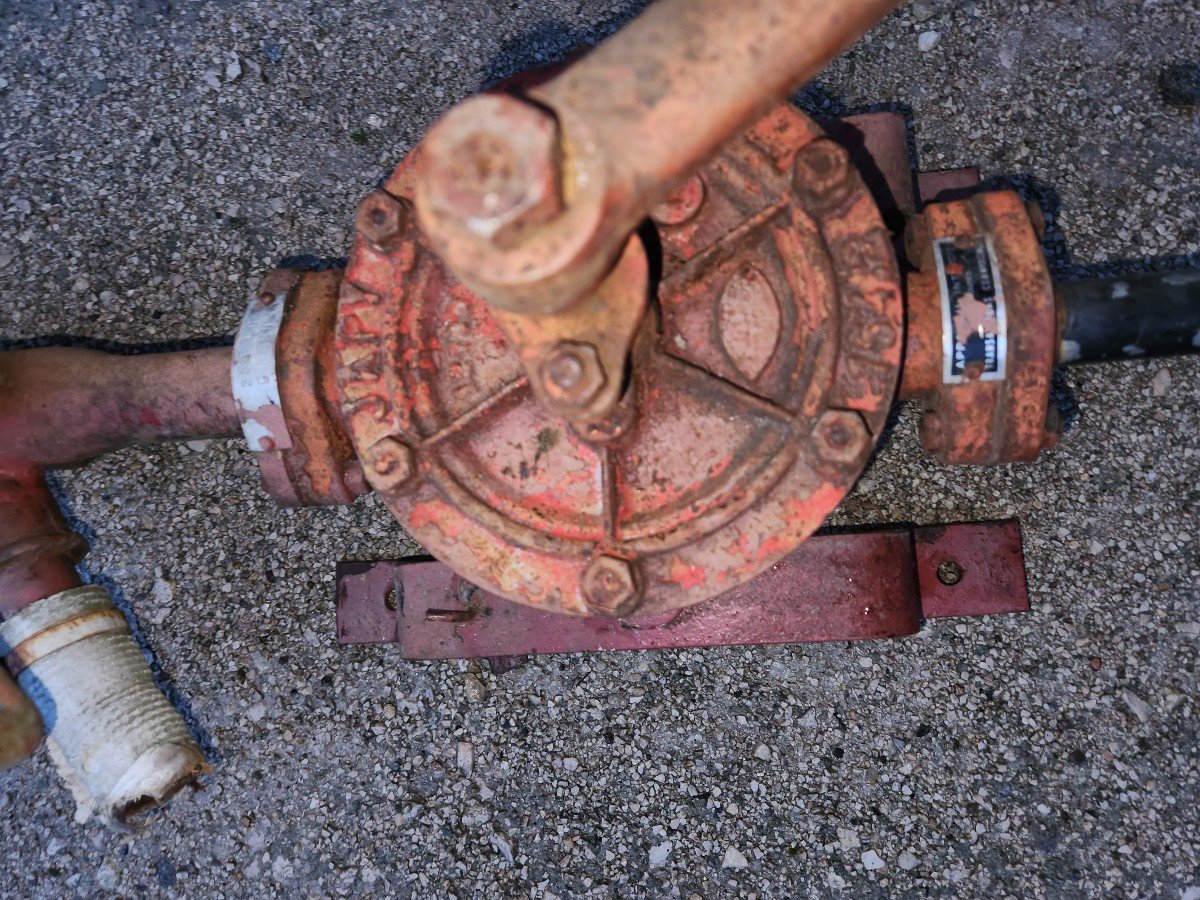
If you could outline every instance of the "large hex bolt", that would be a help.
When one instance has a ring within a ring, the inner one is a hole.
[[[448,218],[474,235],[502,247],[515,246],[527,232],[555,218],[561,210],[558,125],[550,112],[506,94],[481,94],[464,101],[431,129],[423,145],[428,207],[434,214]]]
[[[808,208],[814,211],[823,211],[840,208],[852,193],[855,171],[845,149],[830,139],[820,138],[809,143],[797,152],[793,166],[793,186],[797,195]]]
[[[669,227],[682,225],[694,218],[703,204],[706,193],[705,181],[697,174],[690,177],[672,191],[651,213],[651,218],[660,225]]]
[[[857,460],[869,443],[870,437],[862,417],[856,412],[845,410],[827,410],[819,417],[812,434],[813,442],[819,456],[823,461],[834,464],[850,464]]]
[[[641,601],[641,581],[631,562],[612,556],[602,555],[594,558],[587,564],[581,579],[580,588],[583,599],[590,609],[599,615],[622,616],[633,612]]]
[[[404,211],[400,202],[395,198],[383,191],[374,191],[361,201],[356,212],[355,225],[358,232],[372,245],[378,249],[386,249],[399,237],[404,218]]]
[[[574,409],[585,407],[596,397],[606,384],[606,376],[595,347],[590,344],[563,340],[544,359],[540,369],[540,377],[543,389],[548,397],[557,405]]]
[[[364,460],[367,479],[376,490],[383,493],[396,491],[412,480],[417,471],[417,461],[413,450],[395,437],[385,437],[373,445],[367,452]]]

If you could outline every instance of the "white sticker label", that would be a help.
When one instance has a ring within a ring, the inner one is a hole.
[[[959,383],[971,380],[1004,380],[1007,348],[1005,302],[990,237],[977,238],[949,238],[935,241],[934,248],[941,292],[944,360],[943,379],[944,383]]]

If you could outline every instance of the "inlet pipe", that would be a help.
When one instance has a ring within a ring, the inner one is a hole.
[[[241,432],[230,383],[231,347],[220,347],[201,350],[139,355],[121,355],[77,348],[43,348],[0,353],[0,460],[18,460],[45,468],[73,466],[123,447],[160,441],[231,437]]]
[[[87,584],[42,599],[0,624],[0,649],[23,690],[39,708],[47,729],[50,754],[77,800],[77,821],[85,822],[95,813],[103,822],[130,825],[209,769],[181,716],[158,689],[125,619],[102,587]]]
[[[231,348],[127,356],[82,349],[46,348],[0,353],[0,650],[9,671],[0,670],[0,765],[11,766],[35,750],[45,728],[49,752],[76,797],[80,821],[96,813],[103,821],[129,825],[208,769],[181,716],[159,691],[124,618],[101,587],[82,584],[75,566],[87,551],[86,541],[69,528],[44,479],[46,468],[80,465],[99,455],[131,445],[176,439],[230,437],[240,432],[230,381]],[[15,691],[11,671],[25,696]]]

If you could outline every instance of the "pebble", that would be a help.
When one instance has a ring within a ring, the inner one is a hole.
[[[499,832],[493,832],[490,837],[491,844],[510,865],[514,863],[514,854],[512,844],[507,836]]]
[[[866,850],[860,857],[862,864],[867,871],[876,871],[886,868],[886,862],[873,850]]]
[[[918,40],[918,49],[924,53],[932,51],[938,44],[941,38],[941,34],[935,30],[931,30],[920,33]]]
[[[159,859],[155,865],[155,877],[158,884],[163,887],[170,887],[175,885],[178,881],[177,872],[174,866],[168,858],[164,856]]]
[[[1170,370],[1164,367],[1158,370],[1151,380],[1150,384],[1152,396],[1157,397],[1165,397],[1171,388],[1172,380]]]
[[[649,863],[651,868],[657,868],[665,865],[672,848],[672,841],[665,841],[656,845],[652,845],[649,851]]]
[[[722,869],[745,869],[748,865],[748,860],[739,850],[733,847],[729,847],[725,850],[722,862]]]
[[[924,22],[934,17],[936,10],[934,4],[928,0],[914,0],[909,7],[909,11],[913,18],[918,22]]]
[[[152,597],[155,604],[166,606],[172,603],[174,595],[173,585],[167,580],[161,577],[156,577],[153,584],[152,591]]]
[[[1127,689],[1122,692],[1122,697],[1126,705],[1139,721],[1143,723],[1149,722],[1152,716],[1152,709],[1148,703],[1136,694]]]
[[[488,693],[487,688],[482,679],[473,674],[467,674],[464,679],[464,693],[469,701],[473,703],[482,703],[487,697]]]
[[[490,810],[482,806],[474,806],[465,811],[461,819],[463,825],[469,828],[474,828],[487,822],[491,817]]]
[[[264,718],[266,711],[266,707],[262,702],[251,705],[246,712],[246,718],[251,722],[256,723],[260,721]]]
[[[99,868],[96,875],[96,881],[98,886],[103,890],[108,891],[112,891],[116,888],[118,881],[118,874],[112,866],[104,865]]]
[[[759,744],[756,748],[754,754],[755,758],[764,761],[771,761],[771,750],[764,744]]]
[[[910,871],[918,866],[920,862],[919,857],[910,851],[906,850],[901,852],[898,858],[897,863],[900,868],[905,871]]]
[[[464,774],[469,776],[473,772],[475,760],[474,745],[470,742],[460,742],[457,744],[456,757],[456,764],[458,769]]]

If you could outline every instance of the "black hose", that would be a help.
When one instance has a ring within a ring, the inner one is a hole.
[[[1200,271],[1189,270],[1108,278],[1096,278],[1056,284],[1061,326],[1058,361],[1062,365],[1195,353],[1200,353]]]

